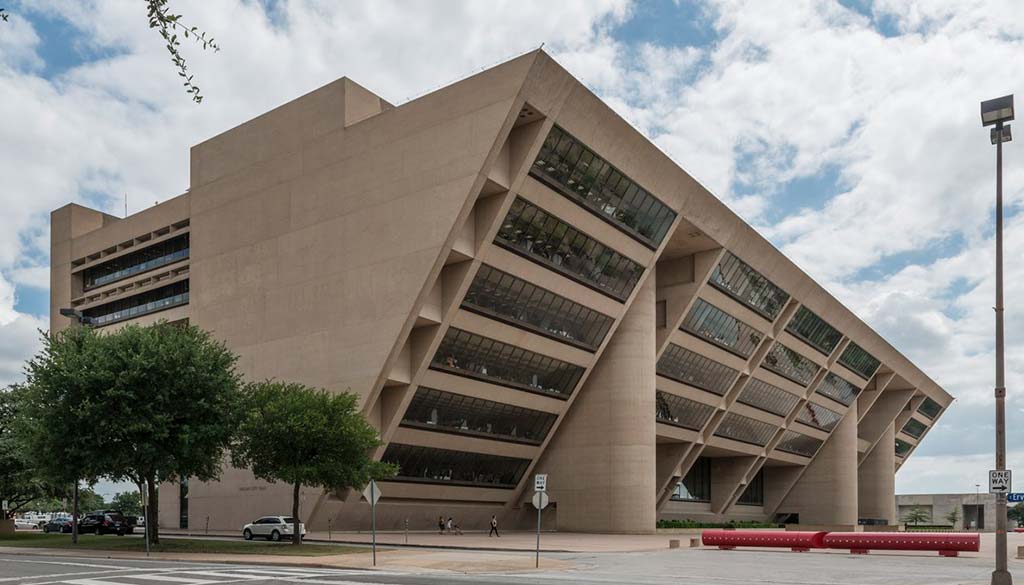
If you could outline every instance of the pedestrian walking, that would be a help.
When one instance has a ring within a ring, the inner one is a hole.
[[[444,534],[445,526],[445,524],[443,516],[439,516],[438,522],[439,534]]]
[[[453,521],[452,517],[448,517],[446,525],[447,531],[450,534],[454,533],[453,532]]]
[[[500,538],[500,534],[498,532],[498,523],[494,514],[490,521],[490,530],[488,536],[491,537],[493,533],[493,535]]]

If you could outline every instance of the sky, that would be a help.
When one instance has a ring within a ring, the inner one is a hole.
[[[724,0],[631,2],[624,0],[369,1],[170,1],[173,10],[214,37],[222,50],[205,52],[185,41],[182,50],[205,98],[198,106],[185,94],[158,34],[148,28],[142,0],[3,0],[11,19],[0,27],[0,384],[16,382],[48,322],[48,212],[72,201],[122,216],[126,194],[129,214],[184,192],[188,186],[188,147],[339,77],[348,76],[397,105],[544,44],[544,49],[957,399],[896,477],[898,493],[973,492],[992,466],[994,358],[994,150],[980,124],[979,101],[1014,92],[1024,97],[1024,3],[1014,0]],[[1024,153],[1017,141],[1005,146],[1008,464],[1024,471],[1024,316],[1019,300],[1024,292]]]

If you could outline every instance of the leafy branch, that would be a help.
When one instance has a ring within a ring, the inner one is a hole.
[[[196,26],[189,27],[182,23],[180,14],[174,14],[169,11],[168,0],[147,0],[149,27],[157,30],[166,43],[166,47],[173,63],[178,69],[178,75],[182,78],[187,93],[191,94],[194,102],[201,103],[203,98],[199,87],[193,83],[193,75],[189,74],[185,60],[179,52],[180,42],[177,37],[179,32],[187,39],[191,39],[202,46],[203,50],[212,49],[216,52],[220,50],[212,36],[208,38],[205,32],[201,31]]]

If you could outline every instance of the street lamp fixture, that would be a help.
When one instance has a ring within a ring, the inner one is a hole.
[[[74,319],[81,325],[91,325],[92,321],[90,317],[85,316],[82,312],[72,308],[61,308],[59,311],[60,315]]]
[[[996,364],[994,393],[996,406],[996,438],[995,469],[1001,471],[1006,469],[1005,377],[1004,354],[1003,254],[1002,153],[1003,143],[1011,141],[1010,125],[1006,124],[1014,119],[1013,94],[981,102],[982,126],[994,126],[990,132],[991,143],[996,146],[996,290],[995,308]],[[996,566],[991,576],[991,585],[1012,585],[1012,577],[1007,568],[1007,497],[1005,493],[995,493],[996,518],[995,555]]]

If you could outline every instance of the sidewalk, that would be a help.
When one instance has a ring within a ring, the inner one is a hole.
[[[500,537],[488,537],[486,532],[466,531],[462,535],[440,534],[433,532],[409,532],[407,541],[405,532],[377,532],[377,544],[381,546],[395,545],[452,549],[470,549],[480,551],[534,551],[536,546],[536,532],[503,532]],[[667,549],[669,539],[685,539],[699,535],[699,530],[691,533],[634,535],[555,532],[541,532],[541,552],[635,552]],[[367,532],[328,532],[314,531],[307,533],[306,540],[339,543],[370,544],[373,536]],[[197,531],[161,529],[161,534],[175,535],[239,537],[239,533],[232,531]]]

